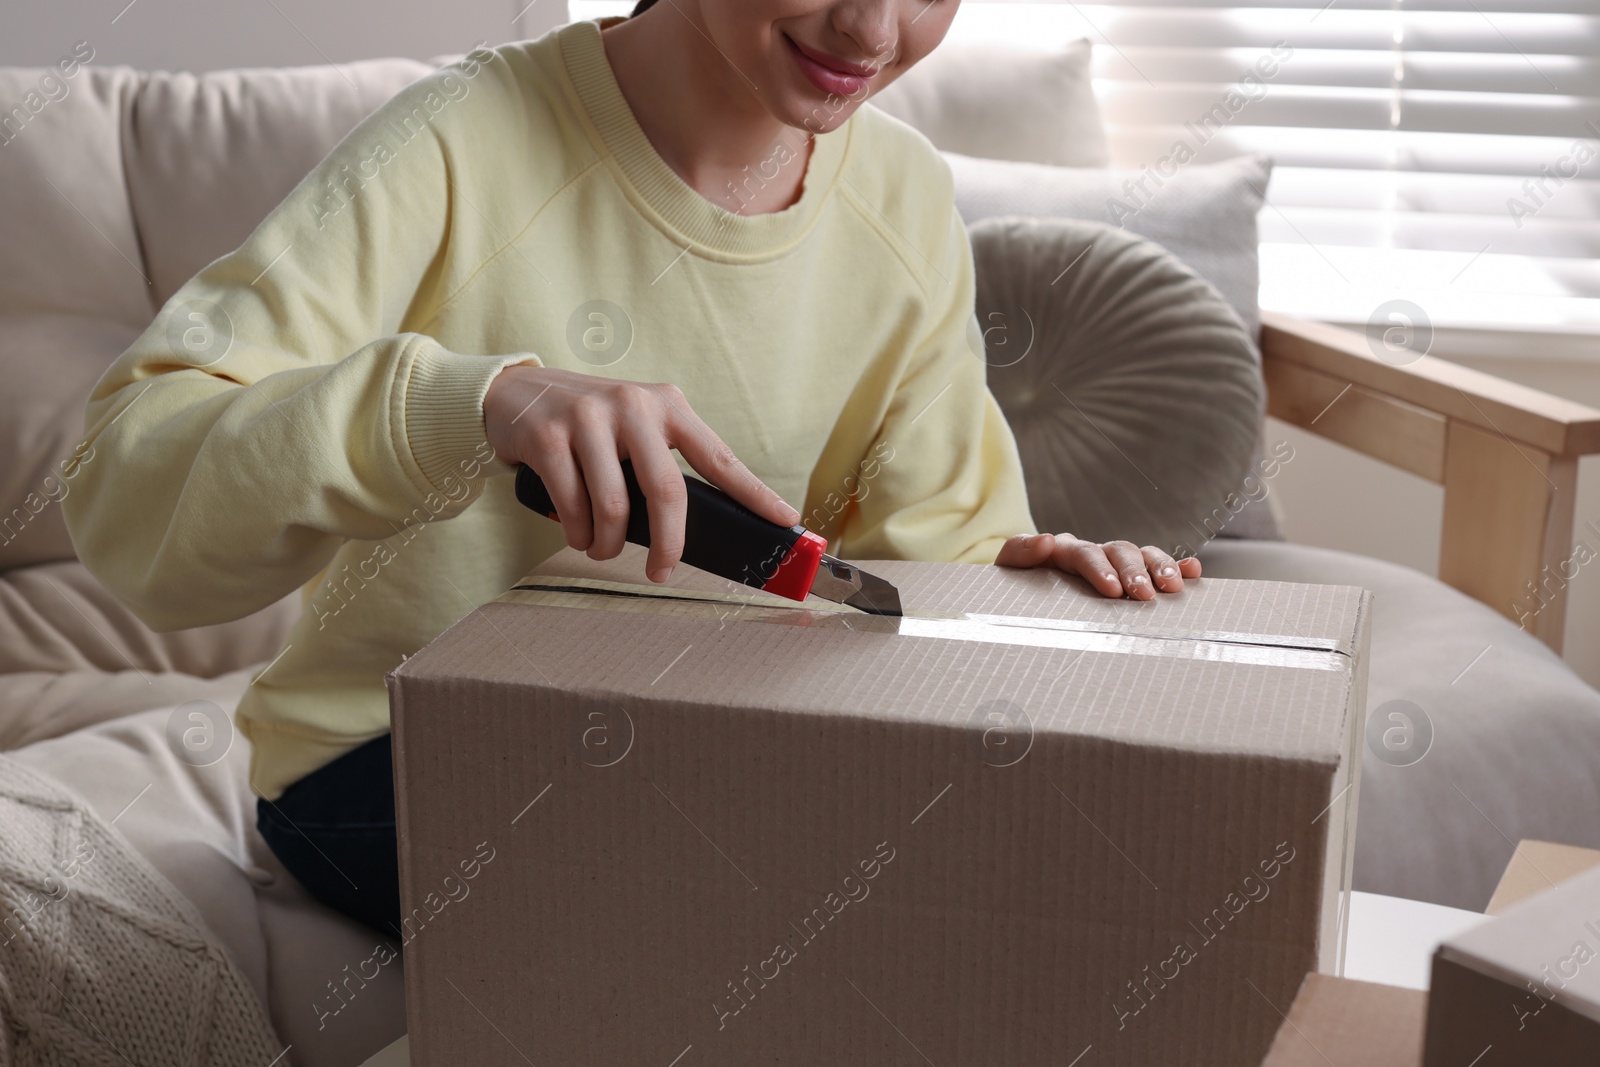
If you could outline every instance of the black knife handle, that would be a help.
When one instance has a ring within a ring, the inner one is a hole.
[[[696,478],[685,475],[687,501],[682,562],[757,589],[767,585],[795,544],[808,533],[804,526],[784,527],[758,516],[718,488]],[[620,462],[629,501],[629,514],[625,540],[647,547],[651,544],[647,501],[629,460]],[[521,466],[516,474],[516,498],[529,509],[559,521],[556,508],[543,481],[531,467]]]

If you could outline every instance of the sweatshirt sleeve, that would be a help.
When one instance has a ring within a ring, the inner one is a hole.
[[[493,378],[509,364],[539,362],[528,353],[488,357],[448,351],[421,332],[439,301],[437,275],[450,240],[451,194],[448,152],[435,123],[412,123],[403,142],[398,124],[451,93],[448,70],[410,86],[356,129],[234,252],[211,264],[172,297],[138,341],[109,368],[90,397],[85,425],[94,460],[80,465],[78,489],[63,502],[69,529],[81,560],[147,624],[162,631],[237,619],[277,600],[317,575],[345,540],[381,540],[397,532],[405,521],[458,515],[481,493],[486,477],[508,470],[486,445],[481,403]]]
[[[1004,541],[1015,534],[1034,532],[1020,460],[1010,427],[987,386],[981,336],[975,316],[975,277],[970,240],[952,205],[940,250],[926,261],[930,264],[928,326],[921,334],[890,401],[879,432],[855,474],[855,490],[840,533],[839,548],[853,558],[992,563]]]

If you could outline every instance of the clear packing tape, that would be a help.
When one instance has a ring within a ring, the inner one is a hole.
[[[934,614],[908,611],[903,617],[874,616],[848,607],[814,600],[791,607],[773,603],[772,599],[674,589],[583,578],[530,576],[495,601],[501,603],[746,622],[893,635],[910,638],[959,641],[1332,671],[1347,671],[1352,651],[1342,642],[1328,638],[1199,630],[1157,629],[1078,620],[983,614]]]

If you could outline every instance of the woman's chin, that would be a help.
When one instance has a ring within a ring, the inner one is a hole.
[[[860,105],[860,101],[824,94],[807,85],[805,91],[790,91],[774,98],[768,106],[769,112],[779,121],[804,133],[819,134],[836,129],[846,121]]]

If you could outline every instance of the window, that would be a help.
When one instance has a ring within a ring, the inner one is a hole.
[[[1096,44],[1095,78],[1116,165],[1133,168],[1158,161],[1197,122],[1237,89],[1227,124],[1201,147],[1196,163],[1262,151],[1277,161],[1260,219],[1263,307],[1334,321],[1363,322],[1381,303],[1398,297],[1413,300],[1440,326],[1600,333],[1600,1],[1580,0],[1114,0],[1102,4],[967,2],[951,37],[1060,40],[1084,35]],[[1274,45],[1280,54],[1274,75],[1239,83]]]

